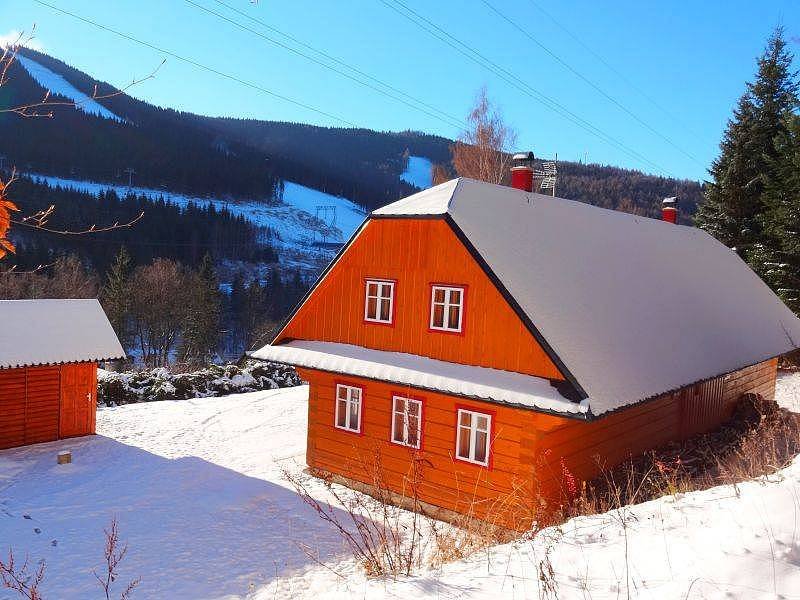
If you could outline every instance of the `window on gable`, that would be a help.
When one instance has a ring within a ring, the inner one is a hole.
[[[464,409],[458,409],[458,416],[456,450],[456,454],[459,459],[485,466],[489,464],[491,422],[491,415]]]
[[[392,423],[392,441],[396,443],[414,448],[420,448],[421,443],[422,425],[422,401],[400,396],[393,396]]]
[[[335,425],[337,428],[357,433],[360,433],[361,429],[362,398],[363,390],[358,387],[341,384],[337,384],[336,389]]]
[[[394,296],[395,282],[382,280],[366,280],[366,287],[365,305],[364,314],[364,320],[372,322],[390,324],[393,322]]]
[[[464,295],[464,288],[460,287],[433,285],[432,288],[430,321],[430,328],[434,330],[453,332],[461,332],[463,323]]]

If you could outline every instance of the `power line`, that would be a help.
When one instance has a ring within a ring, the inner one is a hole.
[[[427,110],[395,96],[379,88],[361,80],[341,70],[331,66],[319,60],[251,28],[197,3],[192,0],[184,0],[189,4],[205,12],[229,23],[241,29],[257,36],[270,43],[310,61],[387,97],[439,120],[450,126],[461,127],[456,120],[456,125],[446,119],[439,116]]]
[[[262,20],[252,16],[220,0],[213,0],[218,4],[243,17],[293,42],[302,47],[323,57],[332,62],[348,69],[367,79],[417,103],[422,106],[436,112],[457,123],[459,127],[463,127],[466,123],[460,118],[452,115],[430,104],[425,102],[406,92],[324,51],[314,47],[293,36],[282,31],[270,25]]]
[[[629,156],[663,173],[668,174],[666,170],[645,156],[634,150],[563,106],[557,101],[551,98],[534,88],[506,69],[496,63],[407,6],[399,0],[393,0],[395,4],[402,6],[407,13],[385,0],[381,0],[384,5],[402,16],[452,48],[473,62],[492,73],[551,110],[605,142],[620,150]]]
[[[585,50],[612,72],[621,80],[645,99],[667,116],[680,125],[690,133],[695,136],[684,123],[629,79],[620,71],[607,61],[597,52],[585,43],[582,39],[561,23],[540,5],[534,0],[529,0],[533,6],[537,9]]]
[[[34,2],[85,23],[171,57],[203,70],[238,83],[310,111],[335,120],[354,128],[359,127],[354,123],[348,120],[271,90],[260,85],[229,74],[153,44],[99,23],[87,18],[40,0],[34,0]]]
[[[641,118],[621,102],[609,94],[593,81],[574,68],[568,63],[542,43],[527,30],[499,10],[487,0],[481,0],[488,8],[525,36],[560,64],[599,93],[610,102],[616,106],[652,133],[659,137],[671,146],[701,166],[705,166],[697,158],[677,144],[669,137],[663,134]]]

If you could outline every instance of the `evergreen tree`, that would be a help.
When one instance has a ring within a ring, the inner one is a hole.
[[[131,296],[130,279],[132,272],[132,260],[124,244],[117,254],[106,276],[106,281],[101,291],[101,302],[110,322],[124,348],[129,348],[132,339],[132,330],[130,324]]]
[[[197,365],[205,363],[217,348],[220,336],[221,308],[221,295],[219,289],[219,285],[211,256],[206,252],[197,271],[191,274],[188,279],[189,283],[188,298],[182,336],[180,355],[182,361],[190,364]]]
[[[733,248],[755,268],[763,258],[762,217],[766,207],[764,197],[767,181],[775,177],[772,171],[780,154],[776,142],[780,136],[786,134],[788,118],[798,106],[798,87],[795,73],[791,71],[792,54],[787,50],[782,28],[777,28],[769,40],[766,49],[758,61],[758,71],[754,82],[749,83],[734,112],[720,146],[721,152],[709,171],[713,180],[707,185],[706,198],[696,215],[696,224],[724,243]]]
[[[794,312],[800,314],[800,116],[793,115],[788,118],[787,130],[775,140],[779,155],[771,164],[770,175],[766,182],[764,200],[766,208],[761,220],[765,241],[756,244],[753,254],[754,263],[759,274]]]

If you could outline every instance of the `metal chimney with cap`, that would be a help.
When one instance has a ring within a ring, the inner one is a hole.
[[[513,164],[511,171],[511,186],[517,189],[529,192],[533,192],[534,167],[534,154],[532,152],[514,154],[512,158]]]
[[[666,197],[662,202],[662,220],[673,224],[677,224],[678,212],[678,206],[677,197]]]

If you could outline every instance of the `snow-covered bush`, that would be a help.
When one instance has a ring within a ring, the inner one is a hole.
[[[98,373],[98,404],[109,406],[139,402],[188,399],[198,397],[207,397],[235,393],[295,386],[300,385],[301,381],[292,367],[275,363],[248,361],[242,367],[232,364],[210,366],[201,370],[185,373],[171,373],[166,367],[132,372],[113,372],[101,370]]]

